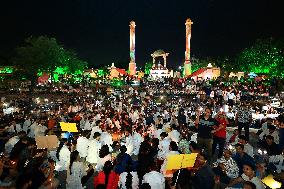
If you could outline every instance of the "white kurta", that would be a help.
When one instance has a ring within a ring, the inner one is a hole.
[[[85,131],[86,130],[91,130],[92,129],[91,124],[89,120],[86,120],[83,127]]]
[[[253,147],[249,144],[248,143],[244,145],[244,152],[245,152],[252,157],[254,156],[254,152]]]
[[[15,136],[11,138],[6,142],[5,147],[5,153],[10,154],[12,150],[16,143],[20,140],[18,136]]]
[[[89,140],[88,152],[87,153],[86,161],[93,164],[97,163],[99,158],[99,151],[101,147],[101,143],[98,141],[94,139],[93,140]]]
[[[280,172],[284,171],[284,156],[282,155],[276,155],[274,156],[270,156],[269,159],[269,163],[273,163],[276,167],[277,169],[277,173],[282,173]]]
[[[29,119],[25,120],[25,122],[23,124],[23,131],[25,131],[27,133],[28,130],[31,125],[31,123],[30,119]]]
[[[264,131],[259,135],[259,138],[263,140],[263,137],[266,136],[270,135],[274,137],[274,142],[277,144],[279,144],[279,134],[277,130],[276,130],[272,133],[270,133],[268,129]]]
[[[94,169],[98,172],[102,170],[106,161],[111,161],[112,159],[111,154],[108,154],[108,155],[102,158],[99,158],[97,164],[95,168],[97,169]]]
[[[89,141],[86,137],[80,136],[77,140],[76,150],[79,152],[80,157],[85,158],[87,155],[88,151]]]
[[[84,188],[81,183],[81,178],[87,174],[86,172],[86,168],[83,163],[84,162],[73,162],[71,169],[70,175],[67,176],[67,189],[82,189]]]
[[[90,136],[89,140],[90,138],[92,140],[95,132],[103,133],[102,132],[102,130],[97,126],[93,126],[95,127],[92,127]]]
[[[154,137],[159,139],[160,141],[160,134],[165,131],[163,129],[159,129],[154,132]]]
[[[62,145],[64,146],[60,149],[59,156],[59,160],[56,164],[56,170],[59,171],[63,171],[67,170],[70,163],[70,157],[71,153],[67,146],[66,145]]]
[[[142,143],[144,139],[140,134],[135,132],[133,135],[133,153],[134,155],[138,155],[141,143]]]
[[[35,132],[36,128],[38,125],[35,121],[30,127],[30,131],[28,135],[29,137],[34,138],[35,136]]]
[[[111,151],[112,153],[112,149],[111,145],[113,144],[112,137],[108,132],[102,132],[100,138],[101,144],[104,145],[108,145],[110,153]]]
[[[127,172],[124,172],[120,174],[119,182],[118,185],[120,189],[127,189],[125,185],[126,183],[126,178],[128,174]],[[130,172],[130,173],[132,176],[132,189],[138,189],[139,187],[139,180],[137,172]]]
[[[176,130],[172,130],[172,131],[168,133],[169,138],[173,141],[177,143],[180,141],[180,133]]]
[[[134,147],[133,138],[130,134],[127,138],[126,136],[126,144],[125,145],[127,149],[127,152],[125,152],[131,156],[133,153]]]
[[[83,131],[84,130],[85,124],[87,119],[84,119],[84,118],[80,120],[80,127]]]
[[[36,127],[35,128],[35,132],[34,130],[35,137],[41,136],[45,136],[45,133],[47,129],[47,127],[40,124]]]
[[[158,157],[159,159],[164,160],[166,157],[169,151],[169,146],[171,141],[170,139],[166,137],[167,138],[165,138],[159,142],[159,146]]]
[[[143,180],[142,183],[148,183],[151,187],[153,189],[165,189],[165,180],[164,175],[156,171],[152,171],[148,173],[147,173],[143,176]]]

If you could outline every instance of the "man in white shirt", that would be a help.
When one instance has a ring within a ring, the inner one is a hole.
[[[275,126],[273,125],[268,125],[267,127],[269,128],[265,130],[259,135],[259,138],[262,140],[264,140],[264,137],[269,135],[273,136],[274,140],[275,143],[278,144],[279,144],[279,135],[278,131],[277,131]]]
[[[171,130],[168,134],[169,138],[173,141],[177,143],[180,141],[180,133],[176,130],[170,127],[170,131]]]
[[[165,180],[164,175],[156,171],[154,167],[152,167],[152,171],[149,172],[144,175],[143,178],[142,183],[148,183],[151,187],[151,189],[165,189]]]
[[[171,141],[168,137],[168,134],[166,132],[162,132],[160,135],[161,141],[160,139],[159,146],[158,157],[160,160],[164,160],[169,152],[169,146]]]
[[[35,133],[34,131],[35,137],[44,136],[45,136],[45,133],[47,129],[47,127],[42,124],[44,124],[44,120],[43,119],[40,123],[40,125],[39,123],[35,129]]]
[[[136,132],[134,132],[133,137],[133,145],[134,147],[133,154],[137,156],[139,152],[140,146],[144,139],[142,136],[142,128],[140,127],[139,126],[136,130]]]
[[[235,100],[236,97],[233,91],[232,91],[228,93],[228,102],[229,106],[233,107]]]
[[[244,183],[246,181],[252,182],[256,187],[256,189],[265,189],[264,185],[262,183],[261,179],[255,176],[255,166],[253,165],[248,164],[244,164],[243,166],[243,170],[244,172],[241,176],[237,178],[232,180],[227,187],[232,187],[237,184],[240,183]]]
[[[16,143],[20,140],[19,135],[18,137],[17,135],[13,137],[8,140],[5,145],[5,153],[10,154],[12,150]]]
[[[111,129],[112,128],[108,127],[107,126],[106,131],[101,132],[100,140],[101,144],[102,145],[108,145],[110,153],[111,151],[112,153],[112,146],[113,142],[112,139],[112,135],[109,133],[111,133]]]
[[[32,124],[31,119],[31,118],[32,117],[28,116],[23,124],[23,131],[25,131],[27,133],[30,128],[31,124]]]
[[[79,124],[80,124],[81,131],[82,130],[84,130],[85,124],[88,118],[88,116],[86,114],[82,116],[84,117],[81,119]]]
[[[39,120],[36,120],[35,123],[34,121],[30,127],[30,132],[28,134],[29,137],[34,138],[35,138],[35,132],[37,125],[38,127]]]
[[[86,158],[88,150],[89,141],[90,140],[86,138],[86,132],[83,132],[82,136],[81,136],[77,139],[77,143],[76,148],[79,153],[79,154],[81,158]]]
[[[23,130],[22,129],[22,128],[20,124],[16,124],[16,121],[12,121],[12,124],[9,126],[5,127],[5,130],[9,133],[17,133]]]
[[[244,135],[240,135],[239,138],[238,143],[242,144],[243,146],[244,144],[244,152],[248,154],[248,155],[252,157],[254,156],[253,149],[252,145],[249,144],[245,136]]]
[[[127,129],[124,134],[125,138],[125,145],[127,148],[127,154],[129,154],[131,156],[133,154],[134,146],[133,137],[129,131]]]

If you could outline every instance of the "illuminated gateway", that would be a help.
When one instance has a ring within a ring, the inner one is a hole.
[[[153,53],[151,55],[153,59],[153,65],[150,71],[150,75],[149,76],[153,78],[163,78],[172,77],[172,76],[166,66],[167,62],[167,57],[169,54],[164,51],[160,49],[161,50],[157,50]],[[159,58],[162,57],[163,59],[163,65],[159,60],[156,64],[157,61],[155,60]]]
[[[168,70],[166,66],[167,62],[167,57],[169,54],[162,50],[158,50],[151,54],[151,55],[153,59],[153,65],[151,70],[150,71],[150,77],[154,78],[169,77],[173,77],[173,73]],[[186,33],[185,40],[186,38],[185,53],[184,71],[185,76],[190,76],[191,74],[190,50],[191,30],[191,25],[194,23],[188,18],[185,23],[186,28]],[[134,21],[131,21],[129,26],[130,28],[130,50],[129,75],[133,75],[132,76],[136,75],[136,71],[135,50],[135,33],[136,25]],[[161,64],[160,60],[156,62],[156,59],[160,59],[162,57],[163,59],[163,64]]]

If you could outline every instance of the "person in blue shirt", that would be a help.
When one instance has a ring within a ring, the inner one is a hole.
[[[254,159],[246,153],[244,151],[244,145],[240,144],[236,144],[235,146],[236,150],[236,154],[232,157],[236,162],[238,166],[239,170],[239,174],[240,176],[243,172],[243,165],[248,164],[253,165],[255,166],[256,164]]]

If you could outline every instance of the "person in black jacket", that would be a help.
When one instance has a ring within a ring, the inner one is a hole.
[[[214,173],[212,169],[208,164],[207,162],[208,158],[207,157],[204,153],[201,153],[197,156],[196,163],[199,168],[192,178],[192,184],[195,189],[211,189],[213,188],[215,183],[214,178]]]
[[[274,142],[274,137],[270,135],[267,135],[265,139],[265,141],[262,147],[267,151],[267,155],[270,156],[279,155],[281,152],[278,145]]]

